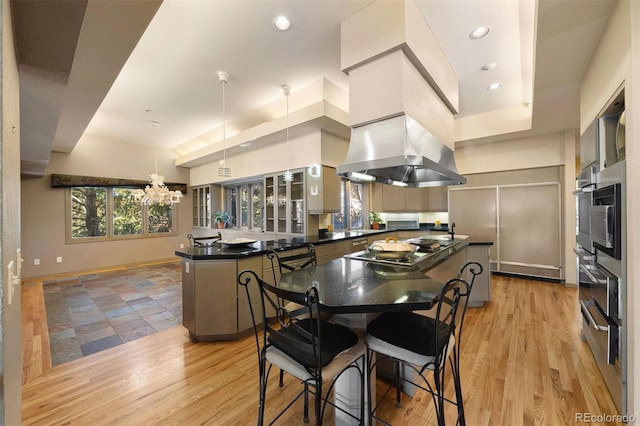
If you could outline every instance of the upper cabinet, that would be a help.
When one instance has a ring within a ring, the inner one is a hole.
[[[265,223],[265,231],[272,232],[294,234],[305,234],[305,221],[306,215],[305,211],[304,170],[292,171],[292,180],[288,181],[284,179],[284,174],[270,175],[265,177],[264,185],[265,189],[265,213],[264,217]]]
[[[306,196],[308,213],[312,214],[335,213],[340,212],[340,183],[341,179],[336,173],[336,169],[326,166],[314,165],[307,168],[306,181]]]
[[[383,184],[375,183],[372,186],[372,211],[381,212],[407,212],[448,211],[447,186],[423,188],[409,188]]]
[[[193,195],[193,221],[192,223],[193,227],[210,227],[211,223],[211,189],[209,185],[204,186],[192,187]]]

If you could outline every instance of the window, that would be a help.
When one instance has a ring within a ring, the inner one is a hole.
[[[333,229],[338,230],[361,229],[365,227],[364,215],[363,208],[364,204],[363,199],[363,184],[344,180],[341,183],[340,197],[341,203],[341,211],[332,215]]]
[[[171,205],[164,206],[156,205],[149,206],[136,202],[131,194],[132,188],[104,187],[73,187],[68,190],[69,198],[67,213],[67,222],[70,226],[70,230],[67,234],[67,242],[81,242],[127,238],[141,238],[159,235],[176,235],[178,230],[174,229],[176,209]]]
[[[256,182],[242,183],[237,185],[225,187],[226,197],[226,202],[225,209],[230,212],[232,218],[232,226],[239,228],[261,230],[263,219],[263,205],[262,201],[263,187],[262,181]]]

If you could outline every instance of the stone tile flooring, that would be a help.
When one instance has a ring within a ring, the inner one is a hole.
[[[182,324],[181,267],[179,262],[172,262],[80,276],[68,277],[56,280],[44,281],[43,284],[53,366],[68,362],[174,326]]]

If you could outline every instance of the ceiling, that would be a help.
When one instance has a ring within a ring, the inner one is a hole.
[[[85,138],[96,138],[171,149],[181,156],[190,151],[190,141],[223,125],[221,85],[216,72],[223,70],[231,74],[225,89],[225,120],[228,132],[240,132],[270,118],[261,107],[283,99],[282,84],[290,85],[292,94],[324,78],[348,92],[348,76],[340,70],[340,22],[368,5],[370,1],[267,0],[225,1],[188,1],[166,0],[108,2],[98,1],[46,1],[12,0],[21,83],[21,133],[23,174],[43,175],[51,151],[69,152]],[[459,119],[531,103],[532,127],[514,134],[469,136],[457,143],[483,142],[517,136],[578,128],[580,81],[612,11],[615,0],[417,0],[418,5],[458,77],[460,92]],[[286,14],[293,24],[289,31],[277,32],[272,24],[275,15]],[[469,40],[468,33],[481,24],[492,28],[488,36],[480,40]],[[495,81],[503,84],[497,91],[488,91],[486,87]],[[481,67],[494,61],[496,68],[482,72]]]

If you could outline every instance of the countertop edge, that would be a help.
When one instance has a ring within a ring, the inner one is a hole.
[[[201,253],[191,252],[194,250],[206,250],[206,248],[194,247],[187,247],[183,249],[175,250],[174,255],[191,260],[228,260],[239,259],[248,257],[261,256],[272,250],[278,252],[298,249],[304,247],[308,244],[312,244],[316,246],[351,240],[366,237],[373,235],[381,235],[394,232],[403,231],[422,231],[419,229],[403,229],[401,230],[382,230],[350,231],[343,233],[335,233],[328,237],[305,237],[305,242],[296,243],[294,238],[292,243],[286,246],[272,248],[259,250],[244,251],[229,253],[218,253],[214,254],[201,252]],[[493,245],[492,241],[478,237],[470,236],[464,239],[466,245]]]

